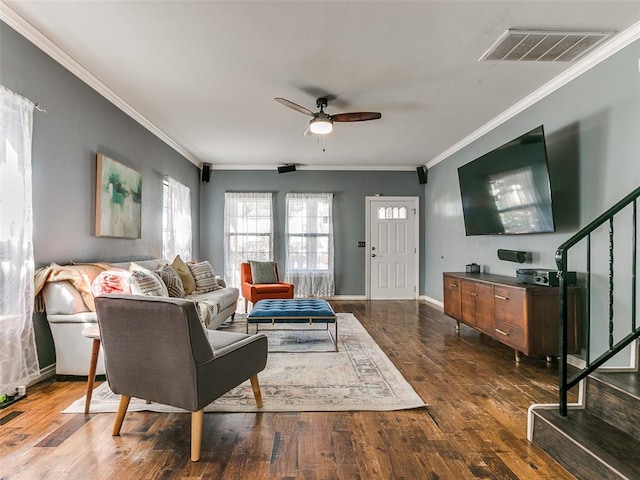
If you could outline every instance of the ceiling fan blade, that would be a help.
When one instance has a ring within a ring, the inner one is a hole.
[[[280,97],[277,97],[273,99],[282,104],[299,112],[310,116],[314,116],[314,112],[313,112],[308,109],[288,100]]]
[[[313,134],[313,133],[310,128],[310,126],[308,126],[303,133],[303,136],[312,136]]]
[[[382,117],[381,113],[377,112],[353,112],[351,113],[343,113],[331,115],[331,119],[335,122],[352,122],[372,120],[380,119]]]

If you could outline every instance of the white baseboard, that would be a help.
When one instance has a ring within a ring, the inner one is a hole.
[[[326,300],[334,300],[338,301],[342,300],[357,301],[363,301],[367,300],[366,296],[364,295],[335,295],[331,297],[326,298],[328,299]]]
[[[559,408],[559,404],[554,403],[552,404],[533,404],[529,406],[527,413],[527,438],[529,441],[533,441],[533,411],[537,409],[547,410],[554,409],[554,410]],[[570,410],[583,410],[585,407],[585,387],[586,389],[585,381],[581,380],[578,384],[578,398],[576,403],[570,403],[566,406]]]
[[[344,300],[361,301],[365,301],[369,299],[364,295],[336,295],[326,299],[331,300]],[[443,302],[440,301],[425,295],[421,295],[416,299],[419,301],[425,301],[435,305],[443,309]]]
[[[421,295],[420,297],[419,295],[419,300],[425,301],[430,303],[441,308],[445,308],[443,302],[433,298],[425,295]]]
[[[364,295],[335,295],[330,297],[322,297],[327,300],[346,301],[365,301],[369,299]],[[443,308],[443,303],[440,301],[427,296],[422,295],[416,300],[422,301],[426,301],[442,308]],[[240,305],[240,302],[237,303]]]

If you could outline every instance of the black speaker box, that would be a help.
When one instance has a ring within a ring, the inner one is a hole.
[[[201,176],[201,180],[203,183],[207,183],[210,181],[211,173],[211,164],[205,163],[204,163],[202,167]]]
[[[522,251],[518,251],[502,249],[498,249],[497,254],[498,258],[502,260],[520,263],[524,263],[526,260],[526,252]]]
[[[281,173],[286,173],[296,171],[296,167],[295,164],[290,164],[292,165],[288,165],[280,166],[278,168],[278,173],[283,174]]]
[[[427,167],[424,165],[422,165],[417,167],[417,171],[419,183],[422,184],[426,184],[427,182]]]

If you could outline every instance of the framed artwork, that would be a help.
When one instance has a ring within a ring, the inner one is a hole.
[[[128,238],[141,239],[141,211],[142,189],[142,174],[102,154],[97,153],[95,232],[96,236]]]

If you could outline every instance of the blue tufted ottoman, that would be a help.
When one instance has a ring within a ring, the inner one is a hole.
[[[247,317],[246,326],[246,331],[248,334],[249,324],[256,324],[256,334],[259,328],[259,324],[267,324],[274,325],[280,323],[295,323],[312,325],[316,323],[324,323],[330,339],[334,347],[335,351],[338,351],[338,343],[337,320],[336,315],[329,303],[325,300],[321,299],[265,299],[257,302]],[[335,324],[335,340],[329,329],[329,323]]]

